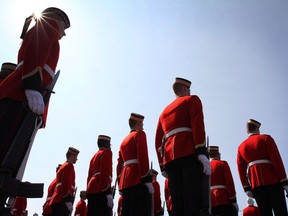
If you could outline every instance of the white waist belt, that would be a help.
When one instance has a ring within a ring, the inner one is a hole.
[[[124,166],[126,166],[130,164],[137,163],[138,163],[138,160],[136,159],[132,159],[125,161],[123,165]]]
[[[164,135],[165,140],[166,139],[171,136],[177,133],[186,131],[190,132],[193,130],[191,128],[185,127],[178,127],[180,128],[176,128],[170,131]]]
[[[56,188],[62,185],[62,183],[57,183],[56,186]]]
[[[17,65],[16,70],[20,68],[24,63],[24,61],[22,61]]]
[[[94,177],[101,174],[99,173],[101,172],[96,172],[98,173],[93,174]]]
[[[215,186],[210,186],[210,190],[217,189],[226,189],[226,186],[224,185],[213,185]]]
[[[45,64],[43,68],[47,71],[51,78],[54,79],[55,73],[51,68],[49,65]]]
[[[259,159],[261,160],[256,160],[251,162],[248,164],[248,168],[249,168],[254,165],[264,163],[273,163],[269,160],[265,159]]]
[[[45,64],[43,68],[47,71],[51,78],[54,79],[55,73],[51,68],[49,65]],[[17,65],[16,70],[20,68],[24,63],[24,61],[22,61]]]

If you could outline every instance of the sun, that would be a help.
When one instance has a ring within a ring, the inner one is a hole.
[[[33,14],[36,18],[40,18],[41,17],[41,13],[45,8],[45,4],[47,4],[47,1],[41,0],[25,0],[27,1],[20,0],[16,0],[18,6],[17,9],[18,9],[17,12],[19,15],[20,16],[29,16]]]

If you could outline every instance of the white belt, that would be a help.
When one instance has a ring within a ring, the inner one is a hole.
[[[123,165],[124,166],[126,166],[130,164],[137,163],[138,163],[138,160],[136,159],[132,159],[125,161]]]
[[[251,162],[248,164],[248,168],[249,168],[254,165],[264,163],[273,163],[269,160],[265,159],[259,159],[261,160],[256,160]]]
[[[99,173],[101,172],[96,172],[98,173],[93,174],[94,177],[101,174]]]
[[[190,132],[193,130],[191,128],[185,127],[178,127],[180,128],[176,128],[170,131],[164,135],[165,140],[166,139],[171,136],[177,133],[186,131]]]
[[[52,79],[54,79],[55,73],[54,72],[49,65],[45,64],[43,68],[45,69]],[[17,65],[16,70],[20,68],[24,63],[24,61],[22,61]]]
[[[17,65],[16,70],[20,68],[24,63],[24,61],[22,61]]]
[[[47,71],[51,78],[54,79],[55,73],[51,68],[49,65],[45,64],[43,68]]]
[[[62,185],[62,183],[58,183],[57,185],[56,183],[56,188]]]
[[[217,189],[226,189],[226,186],[224,185],[213,185],[215,186],[210,186],[210,190]]]
[[[96,172],[98,173],[93,174],[93,178],[94,177],[98,175],[100,175],[100,172]],[[112,182],[112,176],[109,176],[109,178]]]

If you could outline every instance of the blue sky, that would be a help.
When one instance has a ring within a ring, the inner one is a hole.
[[[288,138],[287,133],[288,118],[287,111],[288,99],[286,95],[288,91],[287,81],[288,51],[288,2],[283,0],[278,1],[260,0],[249,1],[229,0],[181,0],[177,1],[167,0],[128,0],[124,1],[114,0],[85,0],[81,1],[71,0],[1,0],[1,21],[0,62],[16,62],[18,50],[21,42],[19,38],[25,18],[34,12],[41,11],[50,6],[59,7],[67,13],[71,22],[71,28],[66,30],[67,36],[60,41],[61,51],[57,69],[62,71],[55,88],[56,94],[51,97],[47,126],[44,130],[39,131],[34,143],[23,180],[33,182],[45,182],[44,198],[40,199],[28,199],[28,209],[31,214],[35,212],[39,214],[47,194],[47,187],[54,177],[56,164],[65,162],[65,153],[70,145],[80,150],[79,159],[75,166],[78,191],[76,203],[79,199],[79,191],[85,188],[89,162],[97,148],[96,140],[99,134],[109,135],[112,139],[113,162],[115,171],[120,143],[129,132],[128,119],[132,111],[145,115],[144,126],[148,141],[149,158],[153,163],[153,167],[159,171],[154,145],[155,130],[160,113],[174,98],[171,86],[176,76],[184,77],[192,81],[191,93],[199,96],[202,100],[207,134],[210,139],[210,145],[219,145],[223,160],[228,161],[233,175],[240,209],[246,206],[246,198],[239,180],[236,164],[237,147],[246,138],[245,123],[250,118],[254,118],[262,123],[261,132],[271,134],[278,145],[286,170],[288,166],[287,149]],[[159,175],[158,180],[163,189],[164,178]]]

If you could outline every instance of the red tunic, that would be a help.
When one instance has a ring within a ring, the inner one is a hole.
[[[230,168],[227,162],[226,161],[213,159],[210,163],[212,172],[211,177],[211,203],[212,207],[218,206],[221,205],[230,205],[228,204],[236,203],[236,193],[233,179]]]
[[[90,161],[90,163],[87,180],[87,186],[86,193],[88,194],[92,194],[106,191],[111,188],[112,174],[112,152],[110,149],[104,148],[100,148],[98,152],[94,155]]]
[[[256,187],[261,186],[272,184],[283,183],[283,184],[287,183],[287,179],[286,174],[282,160],[276,144],[271,136],[267,135],[250,135],[245,141],[241,143],[238,149],[237,159],[238,171],[242,185],[245,191],[250,190]],[[248,166],[252,161],[255,165]],[[247,168],[249,168],[248,173],[248,177],[247,174]],[[263,162],[264,159],[267,162]]]
[[[44,87],[50,84],[55,71],[59,56],[59,52],[60,48],[59,43],[59,28],[57,22],[51,19],[47,20],[37,24],[26,33],[18,53],[18,68],[3,81],[0,86],[0,99],[5,98],[9,98],[21,102],[27,102],[24,89],[31,89],[36,90],[44,94],[45,92]],[[43,117],[45,123],[47,111],[47,105],[46,107],[46,111]],[[49,75],[47,65],[52,69]]]
[[[51,203],[51,205],[61,202],[62,199],[68,196],[71,196],[71,199],[75,191],[75,172],[73,164],[70,162],[66,161],[60,168],[57,172],[56,176],[57,182],[56,187],[52,196]]]
[[[169,181],[167,177],[165,180],[165,182],[164,191],[166,204],[167,210],[168,211],[172,211],[172,200],[168,184],[168,180]]]
[[[157,180],[153,179],[152,183],[154,190],[154,196],[153,194],[154,200],[154,212],[155,214],[161,212],[162,208],[161,203],[161,201],[160,186]]]
[[[21,197],[16,197],[12,210],[12,215],[17,216],[22,216],[22,215],[26,209],[27,205],[27,198]]]
[[[84,200],[80,200],[76,205],[74,216],[86,216],[87,214],[87,209],[86,202]]]
[[[137,131],[131,131],[129,135],[124,139],[120,146],[117,168],[117,175],[119,178],[119,190],[121,190],[133,186],[137,185],[141,183],[141,179],[146,177],[149,173],[149,162],[146,135],[144,131],[135,132]],[[132,160],[135,162],[127,164],[125,164]]]
[[[161,168],[166,164],[174,160],[189,155],[197,153],[195,152],[201,153],[205,147],[205,136],[204,119],[202,109],[202,104],[198,96],[185,96],[177,98],[165,108],[159,118],[158,125],[156,131],[155,146],[158,158],[159,163]],[[162,139],[164,135],[173,130],[182,127],[189,128],[193,131],[183,131],[172,135],[166,139],[164,150],[164,157],[161,156],[160,151],[162,144]]]
[[[258,207],[254,206],[250,206],[246,207],[243,211],[243,216],[260,216],[260,211]]]
[[[57,181],[56,177],[50,184],[48,188],[48,191],[46,200],[43,206],[43,211],[42,215],[47,215],[52,214],[52,210],[51,207],[50,202],[56,186]]]

